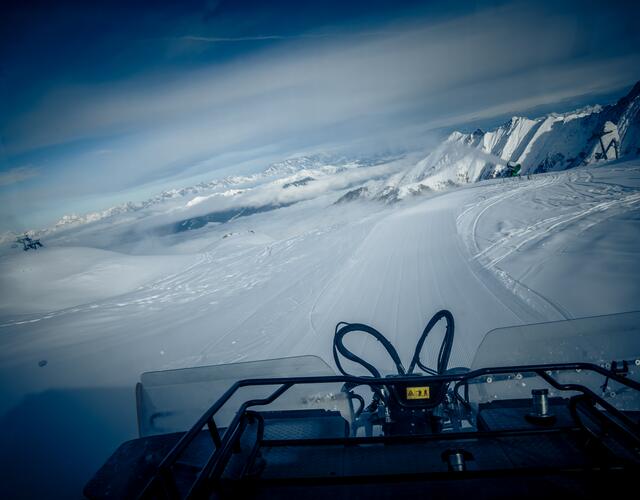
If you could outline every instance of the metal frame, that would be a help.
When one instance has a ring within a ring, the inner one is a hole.
[[[425,442],[432,440],[463,439],[553,432],[552,429],[517,431],[462,432],[420,436],[349,437],[344,438],[287,440],[286,443],[276,440],[262,441],[264,424],[258,413],[246,411],[251,407],[269,405],[296,384],[344,383],[352,385],[367,385],[373,389],[398,383],[416,382],[416,376],[399,376],[391,378],[336,376],[265,378],[241,380],[233,384],[200,418],[182,437],[161,462],[155,475],[147,485],[141,497],[160,492],[167,498],[181,498],[172,471],[183,453],[206,426],[215,448],[198,474],[185,498],[197,498],[204,495],[212,481],[219,479],[236,444],[246,427],[248,419],[259,418],[257,448],[252,451],[254,455],[261,444],[298,446],[325,444],[346,444]],[[524,372],[536,374],[557,390],[577,392],[609,413],[608,419],[640,446],[640,430],[635,422],[585,386],[578,384],[561,384],[548,373],[552,371],[582,370],[594,372],[640,392],[640,383],[615,372],[591,363],[547,364],[498,367],[480,369],[461,374],[424,376],[431,383],[454,383],[454,393],[458,401],[469,407],[468,387],[471,380],[488,375],[505,374]],[[214,418],[223,405],[242,387],[278,385],[277,389],[266,398],[249,400],[243,403],[221,437]],[[459,390],[462,385],[465,389],[465,395],[460,397]]]

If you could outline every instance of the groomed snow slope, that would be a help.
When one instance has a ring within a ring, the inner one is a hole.
[[[20,273],[7,274],[3,288],[12,295],[0,318],[0,469],[6,472],[3,487],[14,496],[44,496],[54,490],[64,497],[77,497],[82,484],[120,442],[136,436],[133,387],[142,371],[314,353],[331,362],[331,338],[337,321],[367,322],[387,335],[407,360],[426,321],[440,308],[450,308],[456,319],[456,336],[451,365],[469,365],[482,336],[490,329],[511,325],[640,309],[640,162],[532,176],[532,180],[498,179],[427,197],[417,198],[389,207],[369,202],[332,206],[339,193],[181,235],[186,241],[171,248],[166,257],[154,255],[153,271],[124,290],[110,289],[113,296],[83,294],[82,272],[63,282],[56,280],[56,293],[69,307],[52,310],[47,294],[35,294],[20,286]],[[90,248],[58,248],[53,255],[63,275],[66,252],[92,270],[103,257]],[[364,356],[389,368],[371,342],[352,345]],[[133,276],[131,256],[112,253],[108,262]],[[51,248],[38,253],[21,254],[14,259],[52,259]],[[25,313],[9,305],[29,302],[31,311],[46,309],[47,313]],[[184,261],[175,259],[180,248],[190,249]]]

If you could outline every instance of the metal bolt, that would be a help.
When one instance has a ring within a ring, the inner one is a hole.
[[[466,464],[467,460],[472,460],[473,456],[465,450],[461,449],[457,449],[455,450],[447,450],[442,454],[442,458],[448,465],[449,470],[455,472],[462,472],[466,470]]]
[[[451,470],[456,471],[463,471],[466,469],[466,465],[464,457],[461,452],[456,452],[449,455],[448,463]]]
[[[536,416],[543,417],[548,416],[549,412],[548,401],[548,389],[540,389],[538,390],[532,390],[533,404],[533,410],[532,414]]]
[[[532,411],[525,418],[532,423],[539,425],[551,425],[556,421],[556,416],[551,413],[550,410],[548,398],[548,389],[539,389],[535,390],[532,390]]]

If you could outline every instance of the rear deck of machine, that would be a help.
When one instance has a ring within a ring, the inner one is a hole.
[[[530,400],[488,403],[478,412],[478,430],[446,434],[362,437],[350,437],[348,424],[339,413],[321,410],[263,412],[247,411],[241,420],[234,439],[223,443],[217,460],[206,478],[201,475],[215,446],[207,431],[201,432],[171,469],[171,483],[153,478],[160,462],[184,434],[156,436],[124,443],[84,491],[89,498],[164,497],[282,498],[303,496],[309,498],[350,498],[371,495],[377,497],[408,493],[440,497],[473,494],[475,498],[530,498],[549,493],[564,493],[568,498],[592,496],[596,491],[605,492],[615,484],[615,490],[632,481],[638,469],[617,458],[576,423],[571,417],[568,400],[556,399],[551,403],[556,418],[552,425],[535,425],[525,418],[530,408]],[[452,459],[454,454],[463,455],[463,464]]]
[[[397,375],[381,376],[373,366],[370,376],[336,375],[323,361],[312,356],[158,372],[143,375],[137,390],[140,438],[122,445],[87,484],[84,494],[89,498],[332,498],[388,498],[403,494],[434,498],[539,498],[544,497],[589,498],[633,488],[640,471],[640,381],[640,339],[638,328],[640,313],[627,314],[495,330],[487,336],[471,370],[443,366],[433,373],[414,373],[412,368],[421,363],[417,354],[406,373],[396,353],[392,356],[399,367]],[[540,364],[491,365],[497,344],[513,353],[508,360],[536,359]],[[579,345],[582,362],[571,362]],[[556,360],[547,363],[550,352]]]

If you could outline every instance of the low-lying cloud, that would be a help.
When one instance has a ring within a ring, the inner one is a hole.
[[[228,210],[236,208],[286,205],[307,200],[363,183],[370,180],[384,178],[403,170],[414,160],[404,158],[377,166],[353,168],[333,174],[318,175],[311,172],[307,175],[313,176],[313,180],[304,185],[283,188],[285,182],[290,182],[290,178],[263,184],[243,191],[235,190],[231,193],[217,193],[207,197],[199,196],[196,204],[191,200],[186,202],[182,209],[174,210],[169,213],[155,217],[152,221],[151,225],[161,225],[197,217],[215,212]]]

